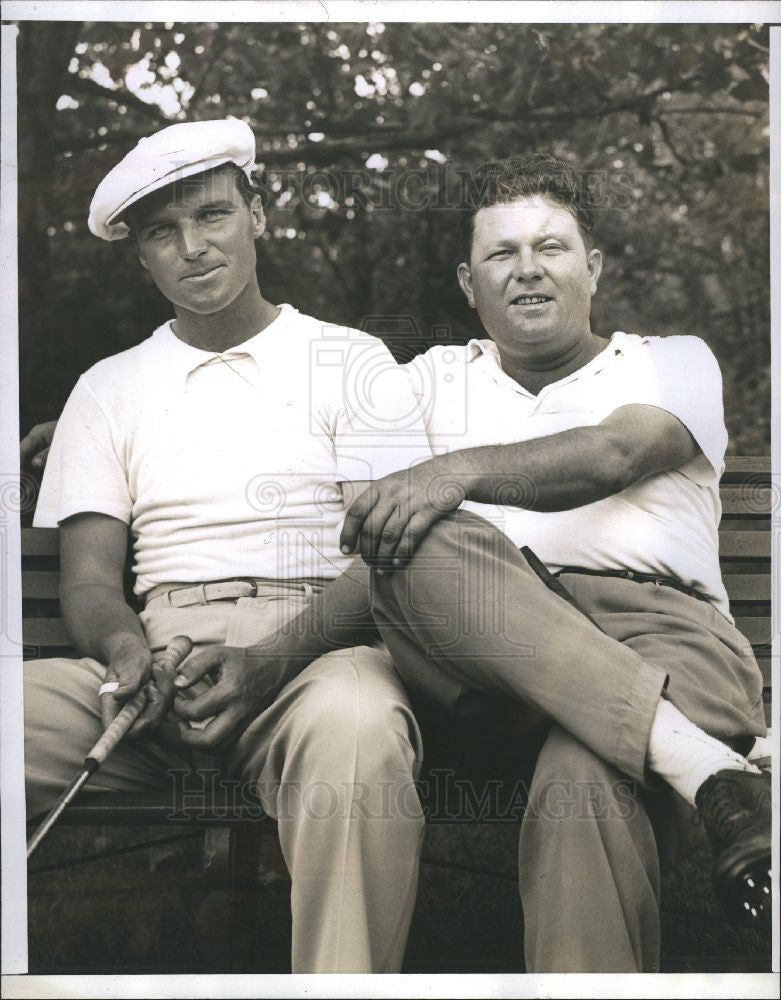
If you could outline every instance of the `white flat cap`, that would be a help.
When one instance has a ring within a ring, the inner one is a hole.
[[[235,118],[175,124],[141,140],[101,181],[91,202],[88,220],[89,231],[105,240],[123,239],[130,233],[124,222],[114,222],[130,205],[156,190],[182,179],[232,161],[250,177],[255,161],[255,138],[251,127]]]

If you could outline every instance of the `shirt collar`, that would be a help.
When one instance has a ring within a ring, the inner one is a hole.
[[[491,339],[471,339],[467,345],[467,364],[480,360],[487,370],[488,374],[496,384],[504,383],[515,392],[530,398],[534,398],[531,393],[513,379],[503,370],[499,353],[496,345]]]
[[[473,338],[466,344],[467,362],[468,364],[483,355],[487,355],[493,358],[498,365],[499,359],[498,351],[494,342],[489,339],[480,340],[482,339]]]
[[[494,380],[507,380],[516,392],[536,398],[523,387],[504,372],[497,346],[491,339],[474,339],[468,341],[466,348],[468,364],[478,359],[484,359]],[[627,336],[624,332],[615,331],[609,339],[608,346],[594,358],[581,368],[546,387],[546,389],[572,381],[594,368],[603,369],[614,357],[623,355]]]
[[[270,346],[298,312],[294,307],[288,304],[281,304],[278,316],[264,329],[246,341],[222,352],[207,351],[192,346],[179,339],[172,329],[173,320],[169,320],[157,329],[152,336],[152,344],[161,356],[161,364],[165,365],[171,376],[177,379],[182,389],[186,388],[188,376],[197,369],[212,362],[218,358],[235,358],[239,356],[250,356],[259,367],[268,362],[268,354]]]

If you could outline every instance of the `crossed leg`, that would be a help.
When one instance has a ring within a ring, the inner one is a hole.
[[[474,516],[460,513],[434,527],[406,571],[375,577],[374,615],[415,703],[457,714],[485,695],[542,710],[554,723],[537,764],[521,840],[521,888],[526,918],[527,965],[530,971],[649,971],[659,966],[659,847],[643,802],[649,734],[662,692],[719,738],[762,735],[761,677],[743,637],[709,606],[665,588],[614,580],[592,584],[585,607],[611,635],[600,632],[584,617],[545,588],[506,537]],[[667,812],[683,820],[672,840],[686,841],[693,810],[664,785]]]

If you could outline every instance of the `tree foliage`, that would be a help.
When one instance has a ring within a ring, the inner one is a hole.
[[[762,453],[769,449],[768,30],[759,25],[451,24],[185,24],[85,22],[27,22],[19,28],[20,284],[23,426],[58,413],[78,373],[99,358],[135,344],[169,313],[138,267],[129,241],[109,246],[89,236],[85,223],[90,197],[102,175],[142,136],[174,120],[243,117],[255,130],[270,225],[259,247],[260,286],[271,301],[287,301],[326,320],[361,325],[383,334],[400,359],[450,337],[460,343],[479,330],[454,281],[460,253],[456,208],[468,189],[464,171],[489,158],[546,148],[584,169],[601,215],[596,238],[608,261],[594,305],[594,329],[659,334],[690,333],[705,337],[723,366],[732,451]]]

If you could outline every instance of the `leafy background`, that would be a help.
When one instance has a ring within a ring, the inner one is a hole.
[[[761,25],[383,24],[27,22],[19,27],[20,284],[22,428],[57,415],[78,374],[99,358],[134,345],[169,313],[137,264],[128,241],[109,246],[88,234],[85,221],[91,195],[103,174],[143,135],[176,120],[240,116],[255,130],[270,228],[259,246],[259,275],[264,295],[325,319],[379,331],[402,360],[445,338],[462,342],[479,330],[454,281],[459,252],[457,213],[464,169],[507,153],[545,149],[581,164],[602,211],[597,236],[608,262],[593,309],[596,332],[689,333],[705,337],[722,364],[732,453],[769,452],[768,33]]]

